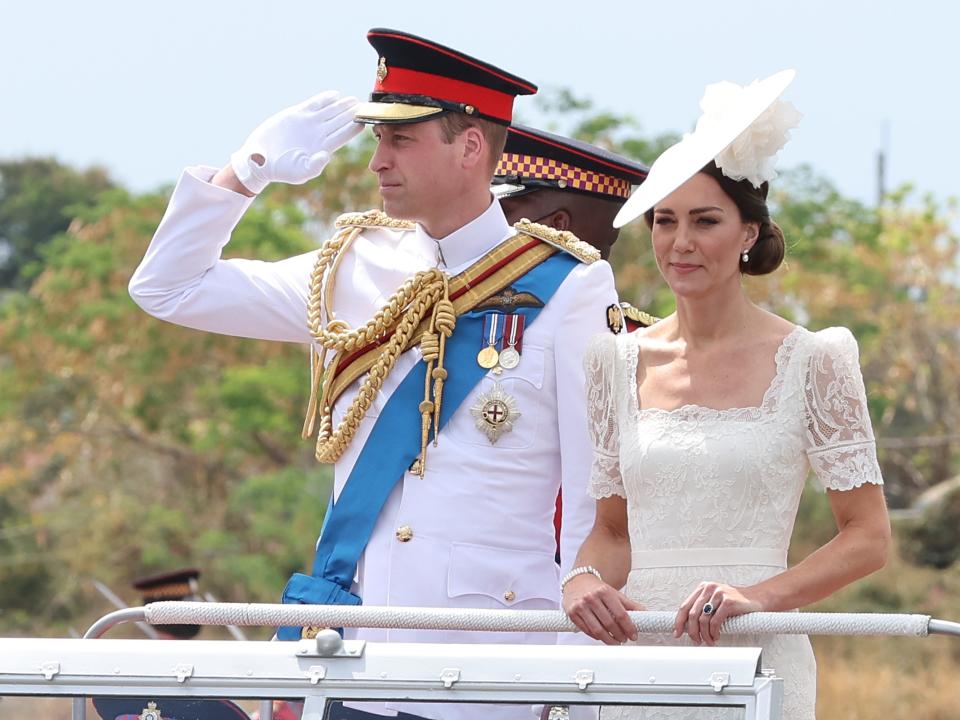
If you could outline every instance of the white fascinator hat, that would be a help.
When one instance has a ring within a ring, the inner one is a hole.
[[[789,130],[798,125],[801,115],[792,104],[779,98],[795,77],[795,70],[787,69],[743,87],[729,81],[707,85],[700,105],[702,113],[693,132],[685,135],[680,141],[663,152],[653,164],[646,179],[632,194],[616,216],[613,225],[619,228],[639,217],[687,181],[713,160],[725,175],[735,180],[747,180],[757,188],[777,175],[774,167],[776,154],[789,139]]]

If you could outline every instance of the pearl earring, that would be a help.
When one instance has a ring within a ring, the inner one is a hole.
[[[749,262],[749,255],[747,251],[744,251],[741,256],[741,259],[743,263],[745,263]]]

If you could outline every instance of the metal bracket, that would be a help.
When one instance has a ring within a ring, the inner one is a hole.
[[[191,664],[181,664],[174,667],[173,672],[179,683],[183,683],[194,674],[194,666]]]
[[[309,667],[306,674],[309,680],[312,685],[317,685],[321,680],[325,679],[326,673],[326,668],[322,665],[315,665]]]
[[[457,682],[460,680],[461,673],[459,669],[455,668],[446,668],[440,673],[440,678],[445,688],[449,689]]]
[[[715,672],[710,677],[709,683],[712,687],[714,691],[718,693],[722,691],[724,687],[728,685],[730,681],[730,677],[729,673],[723,672]]]
[[[360,640],[343,641],[342,645],[337,649],[332,651],[328,648],[321,649],[317,647],[317,643],[310,640],[301,640],[300,645],[294,654],[300,657],[311,657],[334,658],[341,657],[356,658],[363,657],[365,648],[366,641]]]
[[[41,663],[40,667],[40,671],[43,675],[45,679],[49,681],[54,679],[54,677],[60,673],[60,663],[55,661]]]
[[[575,673],[574,679],[581,691],[585,690],[589,684],[593,683],[595,678],[593,670],[580,670]]]

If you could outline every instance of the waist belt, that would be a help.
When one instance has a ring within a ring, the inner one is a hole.
[[[705,548],[690,548],[632,551],[632,570],[655,568],[667,568],[671,567],[745,565],[774,567],[786,569],[786,550],[773,548],[735,547]]]

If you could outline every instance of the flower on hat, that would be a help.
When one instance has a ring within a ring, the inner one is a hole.
[[[776,153],[788,142],[790,129],[797,127],[802,115],[791,102],[777,99],[763,112],[729,145],[715,157],[716,164],[727,177],[738,181],[747,180],[756,188],[778,176],[775,167]],[[699,120],[694,134],[708,132],[711,126],[723,124],[731,112],[748,102],[759,81],[745,87],[731,82],[724,81],[707,86],[700,104],[703,114]]]

